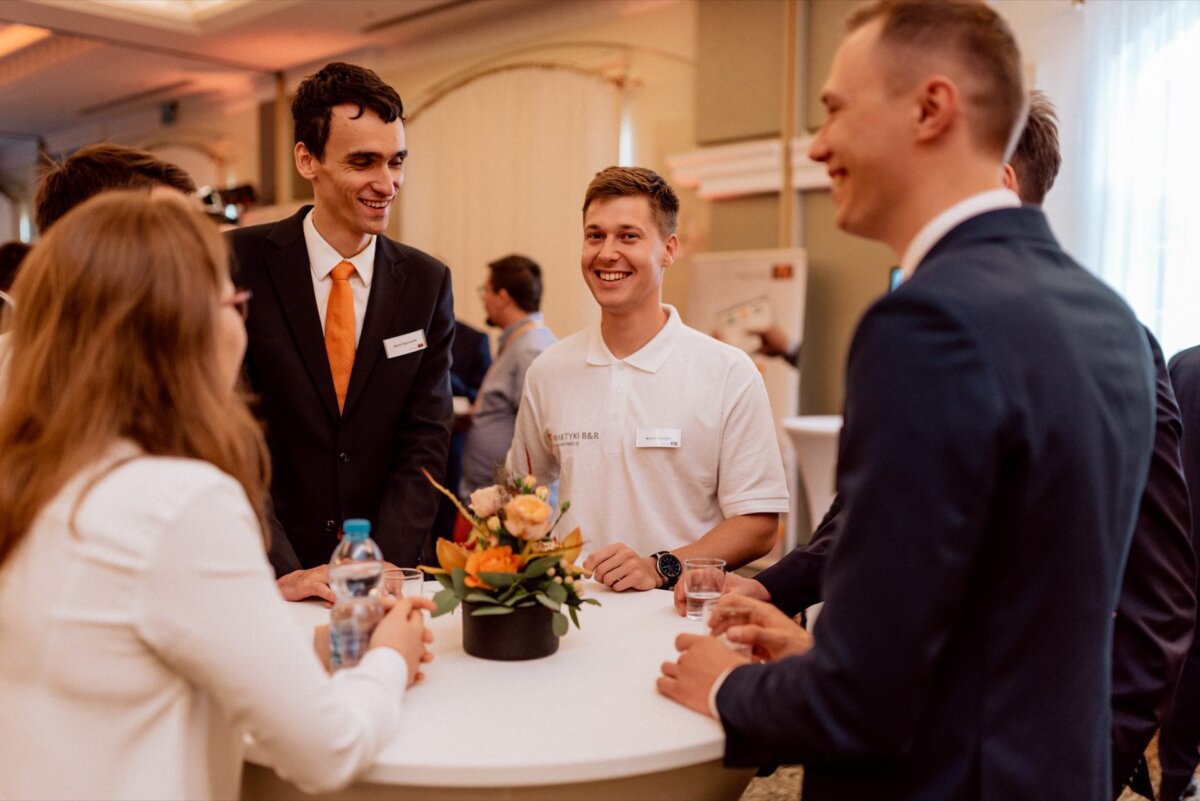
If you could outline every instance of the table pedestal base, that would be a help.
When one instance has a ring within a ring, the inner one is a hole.
[[[325,801],[510,801],[611,801],[616,798],[625,801],[737,801],[755,773],[752,769],[727,769],[718,760],[693,766],[637,776],[580,783],[511,787],[442,787],[389,785],[357,783],[339,792],[313,796],[302,792],[292,784],[279,778],[273,770],[247,763],[244,771],[241,796],[242,801],[279,801],[283,799],[321,799]]]

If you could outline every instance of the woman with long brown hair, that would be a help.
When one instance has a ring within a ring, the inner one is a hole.
[[[10,336],[7,392],[0,409],[0,729],[7,733],[0,755],[0,798],[236,798],[245,733],[271,753],[280,773],[310,792],[343,785],[371,761],[397,725],[403,692],[415,679],[427,641],[419,610],[426,602],[400,601],[381,622],[360,665],[329,677],[279,595],[264,552],[263,513],[269,467],[263,437],[235,386],[246,341],[241,313],[248,298],[233,290],[224,243],[212,224],[181,201],[122,191],[91,199],[57,223],[25,262],[15,288],[20,300]]]

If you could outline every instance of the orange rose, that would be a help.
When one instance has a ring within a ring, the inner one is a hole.
[[[491,547],[483,551],[471,554],[467,559],[465,567],[466,574],[465,583],[467,587],[490,590],[495,589],[477,577],[480,572],[515,573],[520,569],[520,556],[513,554],[510,546]]]
[[[506,528],[513,536],[527,540],[537,540],[542,538],[550,531],[552,509],[546,502],[533,495],[518,495],[510,500],[504,507]]]

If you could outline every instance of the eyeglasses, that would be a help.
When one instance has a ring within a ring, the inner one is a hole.
[[[477,288],[477,295],[482,298],[491,292],[491,288],[488,284],[484,284]]]
[[[239,290],[230,297],[221,302],[221,306],[230,306],[234,308],[244,320],[248,319],[249,311],[249,302],[253,296],[251,290]]]

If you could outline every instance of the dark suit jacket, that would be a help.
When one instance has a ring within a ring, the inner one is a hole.
[[[1200,759],[1200,622],[1198,615],[1193,638],[1175,694],[1162,725],[1159,741],[1159,759],[1162,772],[1161,776],[1160,799],[1175,801],[1187,786]],[[1200,502],[1200,347],[1194,347],[1177,353],[1170,361],[1169,369],[1183,422],[1182,450],[1184,471],[1193,505],[1192,530],[1193,546],[1200,554],[1200,516],[1194,507]],[[1195,590],[1200,597],[1200,580]]]
[[[474,401],[486,373],[492,362],[488,335],[463,322],[456,320],[452,350],[451,381],[453,395],[464,396]]]
[[[272,499],[274,515],[272,561],[278,574],[327,562],[336,545],[342,520],[359,516],[373,521],[372,535],[388,560],[405,567],[416,564],[426,550],[436,505],[435,492],[420,472],[423,467],[436,477],[444,471],[452,414],[449,379],[450,346],[454,325],[450,277],[446,268],[427,254],[378,236],[373,280],[343,412],[339,414],[314,293],[302,225],[308,206],[286,220],[230,232],[237,283],[253,292],[245,368],[265,428],[273,462]],[[388,359],[382,341],[418,330],[425,331],[426,349]]]
[[[814,649],[804,656],[739,668],[728,675],[716,702],[727,734],[726,759],[730,764],[805,763],[805,801],[837,798],[944,799],[1104,798],[1110,794],[1110,712],[1112,615],[1151,449],[1154,417],[1152,360],[1139,324],[1119,297],[1060,251],[1040,211],[1029,207],[988,212],[958,225],[934,247],[908,282],[870,307],[855,334],[847,369],[845,413],[837,472],[845,523],[824,575],[825,604]]]
[[[1148,479],[1142,497],[1118,600],[1113,642],[1113,755],[1114,797],[1127,782],[1165,714],[1193,635],[1196,571],[1192,540],[1188,489],[1179,451],[1183,429],[1172,383],[1158,343],[1148,330],[1144,331],[1155,362],[1156,384],[1155,436]],[[796,549],[756,577],[770,591],[773,603],[791,616],[821,600],[822,570],[843,526],[840,494],[808,543]],[[1200,453],[1192,456],[1196,471],[1200,471]]]

